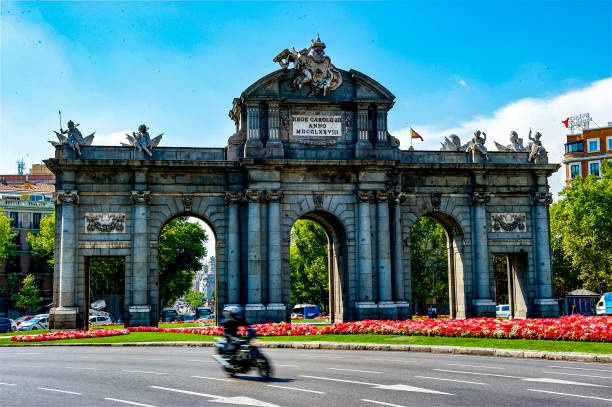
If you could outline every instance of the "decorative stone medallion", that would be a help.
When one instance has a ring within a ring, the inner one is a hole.
[[[494,232],[526,232],[526,213],[492,213],[491,218]]]
[[[125,213],[85,213],[85,233],[125,233]]]

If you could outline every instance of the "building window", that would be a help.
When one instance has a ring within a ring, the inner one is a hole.
[[[578,152],[583,152],[584,150],[584,145],[583,141],[577,141],[579,142],[566,143],[565,146],[565,153],[568,154]]]
[[[570,175],[571,179],[574,179],[581,176],[581,164],[579,163],[577,164],[571,164],[570,167]]]
[[[600,150],[600,146],[599,144],[600,140],[598,139],[590,139],[592,140],[588,140],[588,152],[599,152]]]
[[[599,177],[600,175],[600,161],[590,161],[589,164],[589,175],[595,175]]]
[[[11,220],[11,227],[14,228],[19,228],[19,213],[17,212],[11,212],[9,213],[9,217]]]
[[[35,213],[33,214],[32,223],[32,228],[35,229],[39,229],[40,227],[41,213]]]
[[[607,149],[608,151],[612,151],[612,136],[608,136],[610,137],[607,137]]]

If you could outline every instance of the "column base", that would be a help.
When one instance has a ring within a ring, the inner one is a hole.
[[[266,145],[266,157],[271,158],[284,158],[284,148],[283,143],[279,140],[268,140],[267,144]]]
[[[396,301],[395,303],[397,311],[397,319],[399,320],[403,320],[412,319],[412,315],[410,305],[407,301]]]
[[[73,330],[82,329],[82,316],[79,307],[55,307],[50,309],[49,314],[49,332],[64,330]]]
[[[267,320],[269,322],[285,322],[287,317],[286,306],[282,303],[271,303],[266,306]]]
[[[555,318],[559,316],[559,305],[557,300],[553,298],[535,298],[534,301],[535,309],[537,317],[544,318]]]
[[[372,146],[370,142],[365,140],[360,140],[355,144],[354,151],[354,155],[356,159],[366,159],[371,157],[369,156],[373,153],[373,149]]]
[[[495,317],[496,303],[491,299],[474,299],[472,302],[474,312],[474,316],[479,317]]]
[[[258,139],[248,139],[244,147],[244,158],[264,158],[265,154],[265,150],[262,142]]]
[[[382,320],[397,320],[397,307],[394,301],[380,301],[378,304],[378,318]]]
[[[132,305],[128,307],[128,317],[125,324],[126,327],[145,326],[151,326],[151,305]]]
[[[251,324],[263,323],[267,322],[266,315],[267,317],[266,308],[264,304],[259,303],[257,304],[248,304],[245,306],[245,310],[244,314],[246,323]]]
[[[371,301],[364,301],[362,302],[356,302],[355,305],[356,313],[357,320],[376,319],[378,318],[378,305]]]

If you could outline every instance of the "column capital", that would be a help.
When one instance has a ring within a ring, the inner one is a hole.
[[[265,199],[265,194],[263,190],[254,190],[250,189],[245,191],[245,196],[248,202],[263,202]]]
[[[131,191],[131,200],[133,204],[146,204],[150,203],[151,193],[151,192],[146,190],[144,191]]]
[[[405,200],[406,198],[406,194],[402,192],[398,191],[394,191],[392,194],[392,198],[391,198],[394,204],[398,205],[402,204]]]
[[[475,205],[484,205],[490,201],[490,197],[491,195],[490,193],[486,191],[486,185],[474,185],[472,197],[472,203]]]
[[[534,202],[535,205],[548,205],[552,204],[553,201],[552,194],[548,192],[534,192],[532,195]]]
[[[78,204],[79,197],[77,190],[56,190],[53,195],[53,200],[57,205],[64,204]]]
[[[267,191],[266,192],[266,197],[269,202],[278,202],[282,201],[283,196],[283,192],[278,190],[269,190]]]
[[[357,202],[362,203],[373,203],[375,199],[375,196],[374,191],[357,191],[355,195],[356,197]]]
[[[379,203],[388,203],[389,200],[392,199],[393,193],[388,191],[376,191],[376,201]]]
[[[244,201],[245,197],[245,195],[244,191],[226,191],[225,193],[225,197],[226,203],[235,204],[239,203]]]

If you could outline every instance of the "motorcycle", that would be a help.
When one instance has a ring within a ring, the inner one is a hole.
[[[258,369],[259,375],[265,380],[270,380],[272,376],[272,367],[267,359],[251,341],[255,336],[255,329],[249,328],[247,338],[233,341],[232,343],[237,349],[232,353],[226,338],[216,338],[216,347],[217,355],[212,356],[224,369],[227,375],[232,377],[239,373],[246,373],[253,368]]]

